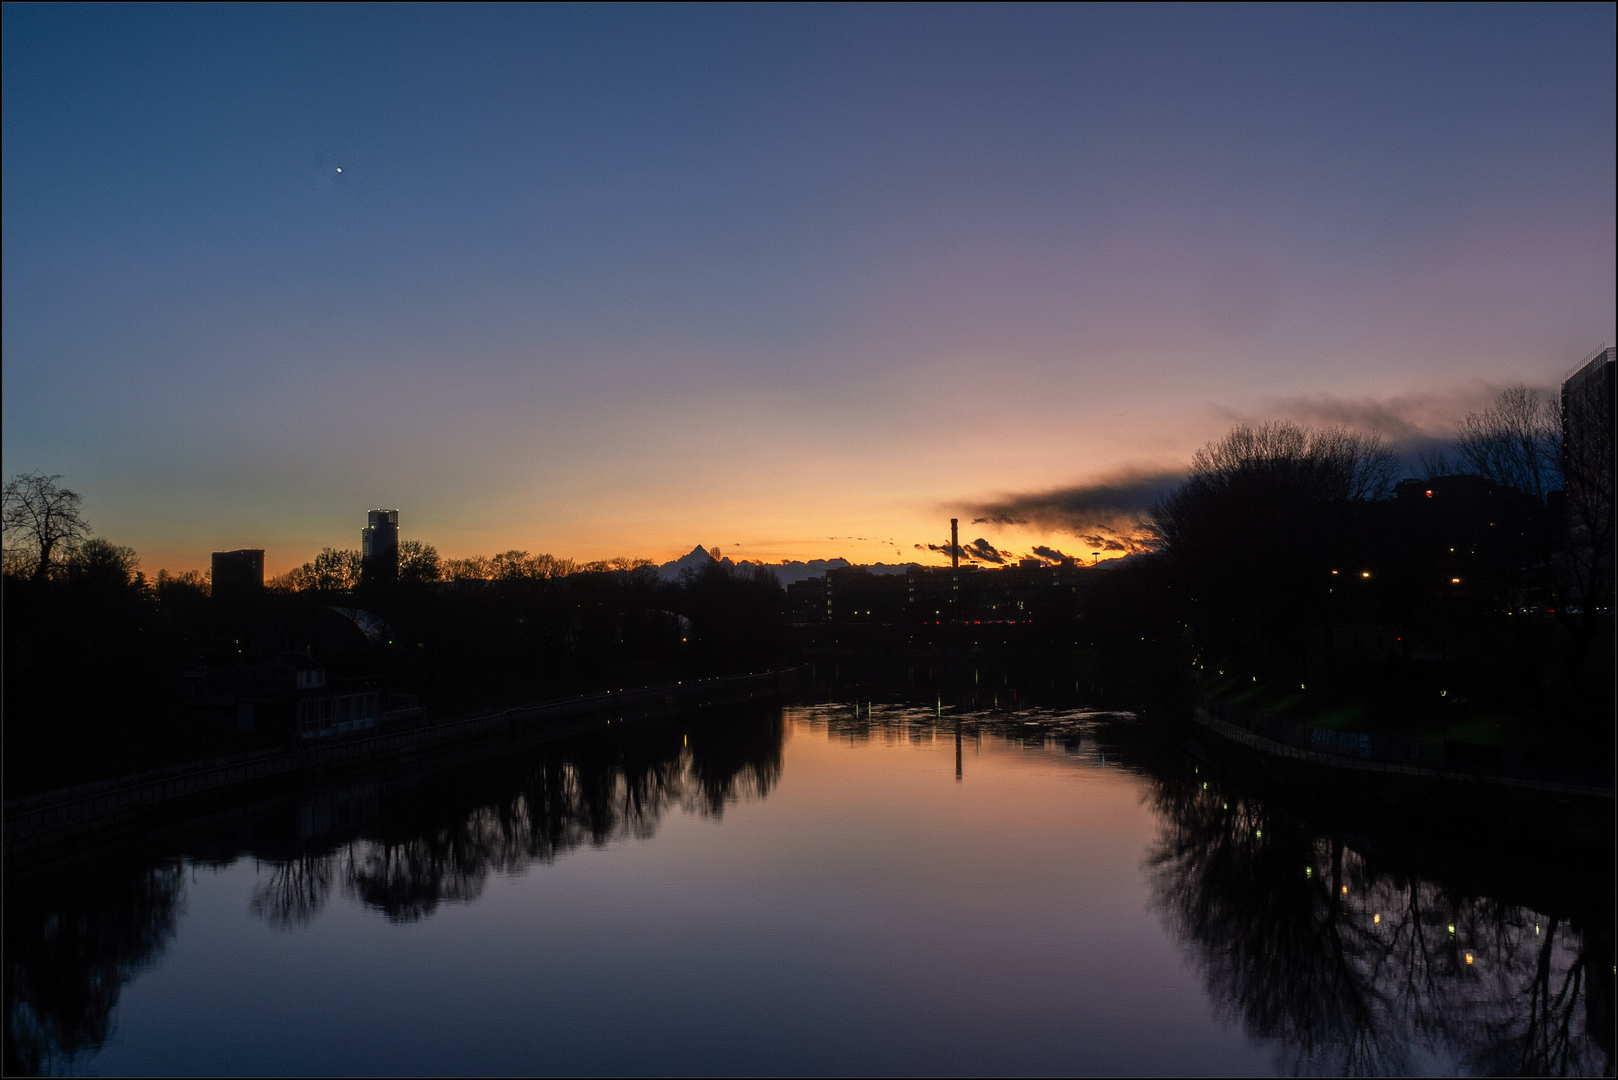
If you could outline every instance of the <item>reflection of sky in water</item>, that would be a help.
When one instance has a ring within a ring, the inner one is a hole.
[[[191,864],[176,937],[123,991],[106,1049],[75,1066],[103,1072],[1224,1072],[1358,1068],[1452,1071],[1456,1047],[1494,1046],[1492,1066],[1510,1068],[1483,1030],[1521,1028],[1516,1002],[1538,959],[1533,913],[1375,877],[1362,860],[1211,787],[1175,754],[1166,770],[1150,747],[1091,713],[1011,713],[961,733],[959,783],[954,722],[920,709],[791,708],[777,774],[769,751],[738,769],[724,799],[700,782],[701,760],[681,743],[638,796],[620,779],[592,810],[565,821],[550,809],[503,817],[497,805],[412,833],[383,821],[349,833],[302,866],[294,886],[321,894],[300,911],[274,904],[289,867],[243,857],[221,868]],[[569,766],[554,773],[556,805],[577,806],[604,774]],[[1565,927],[1550,965],[1554,993],[1579,961]],[[435,903],[387,903],[431,868]],[[1575,1021],[1573,1072],[1601,1065]],[[1434,946],[1413,961],[1414,935]],[[1463,1048],[1472,1068],[1491,1064]]]

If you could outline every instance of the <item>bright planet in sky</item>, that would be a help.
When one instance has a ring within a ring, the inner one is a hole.
[[[405,532],[451,559],[516,549],[586,560],[623,555],[667,561],[732,534],[734,560],[944,561],[950,520],[997,549],[1108,555],[1199,448],[1244,420],[1350,425],[1415,455],[1514,382],[1549,389],[1615,332],[1613,7],[1036,8],[475,8],[107,8],[82,21],[27,4],[7,7],[4,41],[4,364],[0,366],[0,453],[6,473],[62,474],[100,535],[137,550],[147,573],[207,568],[212,550],[263,549],[270,577],[357,540],[368,507],[398,507]],[[310,179],[345,154],[366,159],[366,181],[338,189]],[[71,185],[48,162],[80,162]]]

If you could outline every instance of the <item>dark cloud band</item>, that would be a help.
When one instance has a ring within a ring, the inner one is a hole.
[[[1027,525],[1054,531],[1059,530],[1082,535],[1100,530],[1132,529],[1134,522],[1183,479],[1183,472],[1137,471],[1092,484],[1064,487],[1042,492],[1014,494],[970,507],[974,524]]]

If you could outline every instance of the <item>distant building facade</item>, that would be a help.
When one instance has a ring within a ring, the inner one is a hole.
[[[1618,350],[1610,347],[1596,351],[1562,384],[1561,397],[1564,489],[1569,521],[1569,546],[1575,567],[1573,595],[1582,603],[1593,603],[1598,610],[1612,607],[1614,574],[1613,529],[1614,497],[1613,458],[1618,439],[1615,423],[1615,393],[1618,389]]]
[[[342,686],[330,686],[325,667],[301,654],[281,654],[247,666],[211,670],[192,679],[192,694],[205,696],[200,705],[233,711],[236,727],[246,730],[295,732],[302,739],[366,730],[386,718],[378,689],[372,680],[350,680]]]
[[[875,574],[862,567],[833,568],[823,578],[812,578],[788,585],[788,603],[793,623],[873,623],[979,621],[1025,621],[1037,618],[1071,618],[1095,571],[1068,560],[1054,565],[1030,558],[1013,567],[988,568],[979,566],[909,567],[905,574]]]
[[[1552,492],[1544,504],[1534,496],[1502,488],[1481,475],[1462,474],[1404,479],[1394,486],[1394,499],[1364,507],[1361,546],[1367,552],[1378,552],[1377,559],[1391,559],[1393,551],[1405,553],[1400,558],[1417,560],[1412,566],[1425,566],[1434,558],[1456,570],[1506,563],[1522,564],[1566,547],[1566,513],[1560,492]]]
[[[1610,441],[1614,423],[1615,374],[1618,370],[1618,348],[1608,347],[1593,353],[1563,384],[1561,392],[1562,419],[1564,438],[1569,441],[1586,440],[1599,436],[1602,427]]]
[[[824,580],[825,621],[847,622],[852,621],[885,623],[903,620],[905,613],[904,579],[896,574],[873,574],[867,568],[851,566],[829,570]]]
[[[1023,621],[1039,613],[1050,614],[1073,606],[1081,598],[1091,571],[1068,560],[1052,565],[1029,559],[1014,567],[984,568],[975,566],[936,568],[914,567],[906,574],[907,605],[913,616],[923,621],[948,621],[952,619],[1001,620]]]
[[[368,559],[387,555],[391,551],[396,554],[399,542],[398,529],[398,509],[390,510],[372,510],[368,512],[368,525],[362,530],[361,556]]]
[[[790,622],[802,624],[822,622],[827,618],[824,577],[813,577],[790,583],[786,588]]]
[[[264,582],[264,549],[242,549],[211,553],[211,581],[212,593],[217,600],[228,602],[250,599],[262,594]]]

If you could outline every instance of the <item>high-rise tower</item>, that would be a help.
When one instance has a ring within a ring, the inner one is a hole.
[[[368,514],[368,525],[362,532],[362,558],[370,558],[387,555],[391,551],[396,554],[399,540],[398,535],[398,510],[371,510]]]

